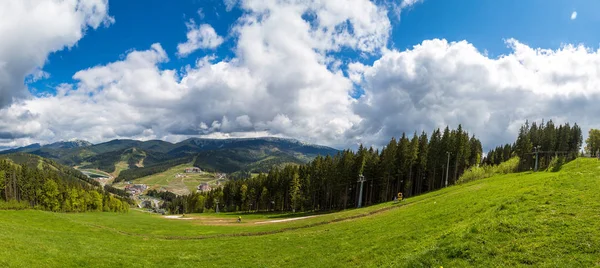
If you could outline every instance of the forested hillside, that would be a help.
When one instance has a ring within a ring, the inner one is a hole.
[[[518,156],[520,160],[518,168],[520,171],[531,170],[535,168],[535,158],[538,154],[538,169],[546,169],[550,164],[553,158],[558,158],[562,162],[569,162],[577,157],[582,146],[583,138],[581,129],[576,123],[572,126],[568,123],[556,126],[551,120],[545,123],[543,121],[539,124],[535,122],[531,123],[527,122],[520,128],[518,136],[514,143],[496,147],[495,149],[489,151],[483,162],[489,165],[496,165],[509,159],[514,156]]]
[[[323,146],[307,144],[292,139],[272,138],[221,139],[191,138],[177,143],[173,143],[157,140],[146,141],[128,140],[115,140],[94,145],[84,141],[72,142],[60,142],[41,146],[37,144],[1,152],[0,154],[4,154],[16,152],[26,152],[54,160],[62,164],[87,169],[99,169],[105,172],[112,173],[119,177],[116,181],[134,179],[162,171],[186,161],[190,162],[195,159],[193,165],[210,171],[231,173],[238,172],[266,172],[273,166],[283,166],[289,164],[303,164],[313,159],[318,155],[334,155],[338,150]]]
[[[269,171],[252,178],[228,181],[222,190],[216,189],[202,197],[184,197],[173,201],[181,203],[180,207],[192,208],[192,205],[185,205],[185,200],[205,200],[205,207],[214,209],[216,199],[227,211],[242,210],[318,210],[341,209],[357,206],[360,192],[359,175],[363,173],[365,180],[363,187],[362,205],[369,205],[392,200],[398,192],[403,192],[406,197],[438,189],[445,185],[445,176],[448,175],[448,184],[453,184],[466,168],[480,163],[482,154],[482,144],[475,136],[465,132],[459,124],[457,129],[451,130],[447,127],[442,131],[438,129],[432,132],[430,138],[424,131],[419,135],[415,132],[411,138],[404,134],[398,139],[392,138],[387,146],[380,150],[360,146],[356,152],[349,150],[342,151],[333,156],[319,156],[306,165],[289,165],[283,168],[275,167]]]
[[[359,174],[364,175],[362,198],[362,205],[370,205],[392,200],[399,191],[407,197],[435,190],[455,183],[467,169],[481,165],[497,165],[515,156],[516,171],[533,169],[536,152],[538,156],[538,169],[545,169],[549,166],[560,169],[560,165],[576,158],[582,145],[582,131],[575,123],[572,127],[568,124],[555,126],[552,121],[540,124],[527,122],[522,126],[514,143],[496,147],[482,160],[482,144],[476,137],[464,131],[460,124],[456,130],[451,130],[447,127],[442,131],[436,128],[429,137],[425,132],[408,137],[404,133],[398,140],[394,138],[380,151],[372,148],[366,148],[361,145],[357,151],[345,150],[333,156],[318,157],[306,165],[289,165],[283,168],[276,167],[255,177],[228,181],[222,190],[218,189],[200,196],[196,194],[186,197],[172,198],[176,206],[164,204],[170,208],[187,208],[188,213],[198,206],[187,204],[201,199],[205,206],[197,209],[202,210],[206,208],[214,209],[216,200],[228,211],[245,210],[311,211],[317,210],[343,209],[357,206],[360,194]]]
[[[27,206],[33,208],[54,211],[72,212],[93,211],[116,211],[120,212],[127,211],[129,206],[125,198],[112,196],[109,192],[120,193],[111,187],[102,188],[99,183],[89,178],[78,171],[58,164],[52,161],[37,156],[19,153],[7,155],[0,158],[0,200]]]

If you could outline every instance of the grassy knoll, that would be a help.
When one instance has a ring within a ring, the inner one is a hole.
[[[375,267],[493,267],[516,266],[549,267],[589,267],[600,265],[600,199],[596,196],[600,185],[600,162],[594,159],[580,159],[566,165],[558,174],[550,172],[510,174],[478,180],[408,199],[399,205],[390,203],[318,216],[290,222],[259,224],[253,222],[289,217],[281,214],[261,214],[243,217],[249,221],[242,224],[221,224],[210,222],[210,218],[231,221],[239,215],[231,213],[196,215],[188,215],[192,220],[165,219],[159,216],[135,211],[125,214],[98,213],[60,214],[38,211],[0,211],[0,240],[4,243],[0,254],[0,266],[26,266],[63,267],[67,266],[202,267],[222,266],[239,267],[350,267],[358,266]]]
[[[178,194],[187,194],[196,190],[196,188],[200,183],[205,182],[212,186],[216,186],[216,181],[212,174],[208,173],[196,174],[192,173],[184,174],[184,168],[192,167],[192,164],[183,164],[167,169],[169,170],[134,180],[133,183],[146,184],[148,185],[150,189],[163,188]],[[183,177],[176,178],[177,173],[186,175]],[[124,182],[114,185],[118,187],[124,186]]]

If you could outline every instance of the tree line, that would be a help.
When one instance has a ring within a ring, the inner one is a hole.
[[[600,130],[598,129],[590,129],[588,133],[588,137],[586,140],[586,145],[585,150],[588,155],[594,157],[598,157],[600,154]]]
[[[200,208],[190,202],[199,200],[188,196],[175,197],[164,204],[164,208],[173,208],[177,211],[199,212],[205,208],[214,210],[217,202],[221,211],[310,211],[343,209],[357,206],[360,193],[359,175],[364,175],[364,181],[362,187],[362,205],[370,205],[392,200],[400,191],[407,197],[435,190],[445,186],[454,184],[463,172],[469,167],[480,163],[482,155],[482,146],[479,140],[462,129],[461,125],[452,130],[447,126],[444,130],[436,129],[429,136],[424,131],[419,135],[415,132],[412,137],[403,134],[399,139],[394,138],[381,150],[359,146],[358,151],[344,150],[333,156],[319,156],[306,165],[289,165],[282,168],[274,167],[270,171],[251,178],[228,181],[224,186],[202,194],[204,207]]]
[[[0,159],[0,199],[9,202],[15,201],[19,203],[26,203],[32,208],[54,211],[71,212],[96,211],[103,211],[124,212],[128,211],[129,205],[126,198],[115,196],[103,190],[99,183],[88,178],[80,172],[57,165],[51,165],[46,161],[41,161],[39,167],[32,167],[26,164],[17,164],[7,159]],[[29,157],[36,158],[34,155]]]
[[[568,123],[556,126],[552,120],[546,122],[542,121],[540,124],[533,122],[530,124],[527,120],[520,128],[516,141],[512,144],[503,145],[489,151],[483,161],[484,164],[493,165],[497,165],[509,159],[514,156],[518,156],[520,160],[518,167],[518,171],[523,171],[535,169],[535,158],[537,153],[539,170],[548,168],[554,159],[562,163],[570,161],[577,157],[582,146],[583,138],[581,129],[576,123],[572,126]]]

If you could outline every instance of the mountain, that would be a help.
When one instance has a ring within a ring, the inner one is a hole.
[[[44,148],[61,149],[70,149],[75,148],[92,146],[93,144],[87,141],[81,140],[74,140],[70,141],[65,141],[57,142],[43,146]]]
[[[124,170],[128,170],[127,176],[138,177],[134,174],[147,174],[162,170],[176,164],[187,163],[192,163],[196,166],[213,171],[232,173],[240,171],[249,172],[267,171],[271,166],[282,166],[288,164],[300,164],[308,162],[318,155],[333,155],[337,153],[336,149],[324,146],[310,144],[292,139],[266,137],[259,138],[217,139],[192,138],[176,143],[172,143],[159,140],[141,141],[128,139],[119,139],[97,144],[79,140],[58,142],[45,145],[33,144],[28,146],[0,152],[2,154],[21,152],[29,153],[51,159],[65,165],[83,168],[99,169],[111,173],[116,177]]]
[[[26,146],[13,149],[3,150],[5,151],[0,152],[2,154],[14,153],[19,152],[28,152],[37,150],[41,148],[41,145],[38,143],[34,143],[36,144],[33,144]]]

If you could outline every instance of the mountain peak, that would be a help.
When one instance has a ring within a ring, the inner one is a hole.
[[[68,149],[75,148],[92,146],[93,144],[87,141],[83,140],[73,139],[74,140],[65,141],[61,141],[49,144],[44,146],[44,147],[49,148],[55,148]]]

